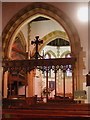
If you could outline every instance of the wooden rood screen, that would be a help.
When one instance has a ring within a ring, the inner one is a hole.
[[[57,58],[55,59],[38,59],[24,60],[15,60],[7,61],[3,61],[3,67],[6,68],[15,68],[20,67],[27,68],[31,69],[38,66],[55,66],[60,65],[58,66],[63,65],[63,66],[68,65],[72,65],[72,67],[75,63],[75,58]]]
[[[39,69],[44,72],[45,70],[47,75],[46,78],[46,95],[48,101],[48,72],[50,69],[54,70],[55,74],[55,96],[56,94],[56,73],[60,68],[63,72],[64,77],[63,80],[64,87],[63,85],[64,93],[64,98],[65,96],[65,73],[68,68],[72,69],[72,88],[73,86],[72,93],[74,98],[74,93],[73,95],[74,91],[74,72],[75,58],[58,58],[54,59],[37,59],[23,60],[19,60],[7,61],[3,61],[3,64],[4,72],[6,71],[10,72],[10,74],[14,71],[16,71],[18,75],[18,71],[21,71],[23,69],[25,72],[26,75],[28,71],[29,72],[32,70],[37,68],[38,69]]]

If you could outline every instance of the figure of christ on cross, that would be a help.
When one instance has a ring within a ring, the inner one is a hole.
[[[37,59],[40,58],[44,58],[40,55],[39,54],[38,50],[38,46],[41,42],[42,45],[43,41],[44,40],[39,40],[39,36],[34,37],[37,39],[35,41],[31,41],[31,44],[36,44],[36,51],[34,55],[35,56],[30,57],[33,58]]]

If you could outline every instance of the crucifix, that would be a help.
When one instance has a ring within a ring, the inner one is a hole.
[[[39,36],[34,37],[37,39],[35,41],[31,41],[31,44],[36,44],[36,51],[34,55],[35,56],[30,57],[33,58],[37,59],[42,57],[43,56],[39,55],[38,49],[38,45],[41,43],[42,45],[43,41],[44,40],[39,40]]]

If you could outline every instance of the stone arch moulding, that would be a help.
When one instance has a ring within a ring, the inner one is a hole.
[[[73,55],[77,58],[78,66],[78,69],[77,69],[80,74],[80,77],[78,74],[78,78],[77,78],[79,82],[79,85],[81,82],[82,77],[83,79],[82,74],[82,68],[80,67],[83,67],[78,64],[82,63],[80,62],[83,61],[83,57],[80,57],[79,55],[82,50],[81,48],[79,36],[77,31],[74,25],[67,15],[62,11],[60,9],[53,6],[49,4],[41,2],[36,2],[35,4],[35,2],[31,4],[22,9],[16,14],[13,16],[4,29],[2,35],[2,39],[3,41],[2,46],[3,44],[2,49],[2,57],[5,58],[9,58],[8,54],[6,54],[10,52],[10,46],[12,46],[13,40],[15,37],[15,36],[23,25],[27,22],[27,23],[31,21],[29,20],[34,16],[38,14],[44,15],[47,16],[52,19],[59,23],[61,25],[62,25],[66,32],[68,36],[71,46],[71,51]],[[80,84],[79,86],[80,88]]]
[[[58,39],[56,38],[61,38],[65,40],[70,42],[68,37],[66,33],[67,32],[57,30],[55,31],[54,31],[48,34],[42,38],[43,42],[43,46],[42,43],[39,47],[39,51],[41,51],[45,45],[52,41],[53,40]]]
[[[12,43],[13,39],[11,38],[14,38],[15,34],[24,23],[25,25],[25,22],[33,16],[37,14],[40,14],[45,15],[55,20],[60,24],[61,24],[67,33],[71,44],[71,49],[72,53],[76,53],[79,51],[76,49],[80,49],[80,42],[78,34],[76,29],[75,28],[75,27],[72,22],[65,13],[64,13],[59,9],[49,4],[43,3],[45,4],[41,3],[37,2],[39,3],[32,3],[32,4],[27,6],[23,9],[20,11],[15,15],[13,17],[8,23],[4,30],[3,31],[2,37],[3,41],[3,48],[2,46],[3,57],[10,57],[8,56],[7,55],[7,51],[11,50],[9,48],[9,47]]]
[[[65,51],[65,52],[61,54],[61,58],[63,58],[64,55],[71,53],[70,51]]]
[[[47,50],[45,54],[49,53],[52,54],[56,59],[56,57],[55,53],[51,50],[48,50],[48,52]]]
[[[18,37],[19,37],[21,42],[23,46],[25,51],[26,51],[26,41],[24,35],[22,31],[20,31],[17,36]]]

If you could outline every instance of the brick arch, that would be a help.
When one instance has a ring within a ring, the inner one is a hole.
[[[60,9],[53,6],[49,4],[41,2],[36,2],[38,3],[33,3],[27,6],[18,12],[18,13],[13,16],[4,29],[2,35],[3,42],[2,45],[2,57],[5,58],[5,57],[7,58],[10,56],[6,53],[9,53],[11,49],[10,48],[11,44],[12,46],[13,40],[18,32],[22,26],[26,24],[32,20],[33,18],[34,17],[39,14],[45,16],[47,16],[52,19],[59,23],[65,30],[68,36],[71,46],[71,51],[72,55],[76,57],[77,59],[77,72],[79,73],[77,77],[79,86],[77,87],[81,89],[80,86],[81,81],[82,83],[83,77],[82,72],[84,64],[83,63],[83,56],[82,51],[83,53],[81,46],[79,36],[77,31],[74,25],[67,15],[62,11]],[[81,64],[82,62],[82,66]]]

